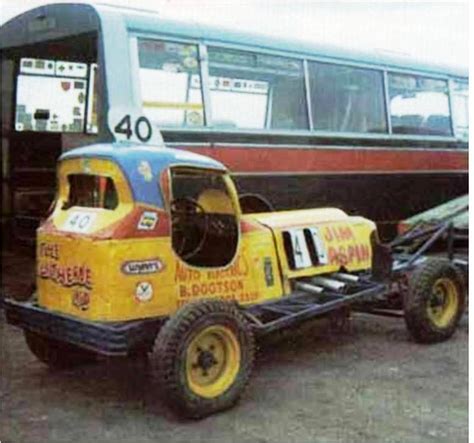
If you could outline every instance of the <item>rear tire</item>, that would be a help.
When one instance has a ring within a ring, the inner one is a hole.
[[[157,375],[163,391],[163,397],[169,406],[180,415],[190,418],[201,418],[233,406],[240,398],[249,380],[254,362],[255,347],[253,333],[246,320],[235,304],[217,300],[207,300],[187,304],[168,320],[161,330],[156,340],[153,358],[156,362],[152,366]]]
[[[409,280],[409,287],[404,302],[404,315],[408,331],[417,342],[424,343],[433,343],[443,341],[451,337],[456,329],[465,307],[466,291],[463,277],[455,266],[446,259],[430,258],[414,271]]]
[[[54,369],[68,369],[91,363],[96,361],[96,355],[93,353],[68,343],[62,342],[55,339],[44,336],[25,329],[24,334],[26,342],[31,352],[43,363]]]

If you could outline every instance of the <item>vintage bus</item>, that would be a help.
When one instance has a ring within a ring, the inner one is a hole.
[[[212,156],[231,168],[240,193],[247,193],[243,206],[246,211],[332,206],[376,220],[382,227],[468,191],[468,79],[466,71],[378,54],[368,54],[235,32],[167,19],[154,12],[106,5],[58,4],[38,7],[10,20],[0,28],[2,95],[2,230],[4,241],[33,242],[35,229],[55,197],[55,160],[65,150],[102,141],[122,141],[159,144]]]

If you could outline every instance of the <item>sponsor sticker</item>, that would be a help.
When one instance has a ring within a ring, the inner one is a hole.
[[[265,279],[267,287],[270,287],[274,285],[274,278],[273,271],[272,262],[270,257],[265,257],[264,260],[264,271]]]
[[[164,267],[163,263],[158,259],[150,259],[146,260],[142,260],[128,261],[123,263],[121,267],[121,271],[125,274],[130,275],[140,275],[156,273],[160,272]]]
[[[142,281],[137,284],[135,294],[136,298],[140,301],[149,301],[153,296],[153,288],[151,283],[146,281]]]
[[[89,173],[91,172],[91,168],[90,159],[87,158],[82,160],[82,168],[85,173]]]
[[[156,212],[150,211],[144,211],[141,216],[137,226],[138,230],[153,230],[155,227],[158,221],[158,215]]]
[[[88,291],[80,290],[76,290],[73,292],[72,301],[73,305],[79,309],[83,311],[84,311],[88,310],[90,302],[90,295]]]
[[[152,181],[153,177],[151,167],[148,161],[141,161],[138,167],[138,172],[143,176],[144,180],[148,182]]]

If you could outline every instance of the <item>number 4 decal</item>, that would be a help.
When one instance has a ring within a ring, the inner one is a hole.
[[[290,236],[292,246],[294,263],[296,269],[300,269],[305,268],[312,266],[312,264],[303,229],[294,229],[287,231]]]
[[[318,259],[318,264],[325,265],[329,263],[327,252],[324,242],[318,228],[314,227],[315,228],[309,228]]]

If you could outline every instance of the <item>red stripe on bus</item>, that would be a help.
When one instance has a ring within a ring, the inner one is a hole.
[[[343,149],[313,148],[315,149],[248,147],[243,148],[222,146],[216,147],[187,147],[183,144],[183,149],[188,150],[211,157],[223,163],[233,172],[368,172],[434,171],[438,170],[447,171],[466,171],[468,167],[468,156],[467,151],[457,151],[415,150],[377,149],[359,149],[355,148]]]

